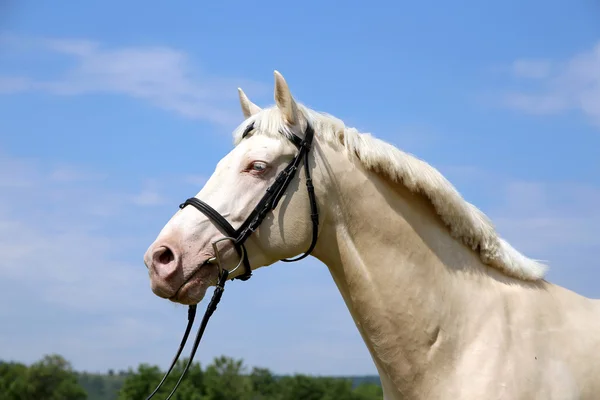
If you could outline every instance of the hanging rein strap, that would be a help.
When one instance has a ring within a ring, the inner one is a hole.
[[[173,396],[183,379],[189,368],[190,367],[209,320],[216,309],[224,290],[224,285],[228,277],[229,272],[224,269],[206,310],[194,342],[188,363],[186,365],[179,379],[166,400],[169,400]],[[176,364],[181,353],[187,341],[196,313],[196,305],[190,305],[188,311],[188,324],[180,346],[172,362],[170,367],[165,374],[159,384],[151,394],[145,400],[149,400],[156,394],[166,380],[173,368]]]

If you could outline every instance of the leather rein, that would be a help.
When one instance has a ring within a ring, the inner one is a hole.
[[[303,162],[306,180],[306,186],[309,197],[313,231],[311,244],[305,253],[293,259],[282,259],[283,262],[293,262],[298,261],[310,255],[316,245],[318,234],[319,217],[315,192],[310,173],[308,154],[311,148],[314,131],[308,123],[303,139],[292,133],[290,141],[298,148],[298,152],[282,172],[281,171],[251,213],[238,229],[234,229],[228,221],[217,211],[205,202],[194,197],[188,199],[178,207],[182,209],[189,205],[195,208],[206,216],[227,235],[212,243],[215,254],[215,258],[208,261],[216,260],[219,270],[219,278],[214,292],[205,312],[193,345],[190,357],[178,381],[166,400],[171,399],[190,367],[209,320],[216,309],[224,290],[224,286],[230,274],[243,264],[245,272],[231,279],[248,280],[252,275],[252,270],[244,244],[250,235],[260,226],[267,214],[275,209],[295,175],[300,163]],[[176,363],[186,343],[195,319],[197,309],[197,305],[190,305],[188,311],[188,323],[178,350],[169,368],[156,388],[145,400],[151,399],[158,391],[166,380]],[[237,266],[230,271],[222,267],[218,249],[216,244],[224,240],[230,241],[240,257],[240,261]],[[245,129],[242,140],[254,129],[254,122]]]

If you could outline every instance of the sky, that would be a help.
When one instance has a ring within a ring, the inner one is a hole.
[[[468,200],[490,215],[501,235],[519,250],[550,265],[548,280],[590,297],[600,297],[600,103],[600,5],[591,1],[522,0],[437,2],[347,1],[342,8],[334,2],[207,2],[77,1],[0,0],[0,335],[0,358],[30,363],[49,353],[63,354],[78,370],[101,371],[134,368],[141,362],[168,366],[185,326],[187,309],[160,299],[152,293],[142,255],[182,201],[198,192],[220,159],[232,148],[231,131],[243,120],[236,89],[241,86],[252,101],[264,107],[273,103],[273,70],[283,73],[296,99],[314,109],[324,111],[422,158],[440,170]],[[247,365],[266,367],[277,373],[303,373],[324,375],[375,374],[375,367],[325,266],[313,258],[295,264],[280,263],[258,270],[249,282],[231,281],[206,332],[196,359],[205,365],[218,355],[242,358]]]

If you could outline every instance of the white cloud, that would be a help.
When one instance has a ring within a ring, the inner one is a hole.
[[[152,180],[145,181],[145,183],[143,188],[141,192],[136,195],[132,196],[131,201],[135,204],[139,206],[156,206],[161,205],[167,203],[167,201],[160,193],[158,185],[156,181]]]
[[[552,114],[564,111],[569,108],[569,104],[568,100],[559,94],[550,93],[531,95],[533,94],[517,93],[507,93],[504,98],[504,104],[511,108],[520,110],[530,114],[541,115]]]
[[[485,199],[486,206],[482,209],[492,220],[500,234],[518,249],[528,256],[546,261],[549,265],[549,277],[551,281],[560,285],[567,285],[571,289],[588,296],[600,297],[600,291],[595,283],[600,279],[600,263],[596,255],[600,246],[600,216],[596,210],[600,201],[600,187],[591,183],[571,182],[531,182],[519,180],[499,174],[471,168],[444,168],[449,178],[462,190],[468,189],[477,193],[478,198]]]
[[[512,71],[515,76],[523,78],[540,79],[546,78],[550,76],[552,69],[552,63],[547,60],[516,60],[512,65]]]
[[[206,182],[207,178],[203,175],[185,175],[181,177],[163,177],[163,179],[148,179],[144,181],[141,191],[134,195],[130,196],[131,203],[138,206],[147,207],[152,207],[170,204],[176,205],[177,203],[175,198],[168,198],[161,194],[169,189],[169,185],[175,184],[178,185],[192,186],[192,191],[186,191],[188,194],[197,193]]]
[[[102,94],[123,95],[145,101],[157,107],[174,112],[187,118],[200,119],[219,124],[228,124],[239,121],[241,117],[240,110],[233,107],[237,105],[237,86],[243,86],[256,95],[264,93],[263,85],[243,79],[223,78],[212,75],[195,65],[188,54],[173,48],[163,46],[127,47],[106,47],[96,42],[78,39],[47,39],[25,38],[4,35],[2,42],[22,52],[33,52],[41,58],[46,53],[63,55],[69,60],[71,65],[54,78],[45,79],[22,75],[18,73],[0,76],[0,94],[7,94],[31,91],[70,96],[98,93]]]
[[[188,175],[183,177],[183,182],[187,184],[191,185],[197,188],[199,192],[201,187],[205,185],[208,179],[205,175]]]
[[[49,179],[56,182],[68,182],[89,181],[104,180],[107,176],[106,174],[94,173],[87,172],[77,169],[70,166],[59,166],[50,172]]]
[[[30,79],[23,77],[0,77],[0,94],[9,94],[16,93],[29,90],[35,85]]]
[[[135,279],[131,273],[132,269],[109,260],[114,254],[116,249],[122,249],[127,244],[123,237],[102,235],[97,232],[111,223],[104,217],[117,214],[126,205],[119,201],[127,196],[107,193],[101,188],[88,187],[82,184],[85,175],[73,176],[64,172],[72,169],[68,167],[53,168],[43,165],[25,162],[5,155],[2,162],[6,165],[29,166],[29,168],[11,169],[10,178],[4,177],[5,184],[9,187],[10,179],[16,183],[0,197],[0,255],[0,276],[4,282],[13,280],[36,287],[36,295],[51,301],[59,296],[56,285],[64,285],[67,291],[79,290],[79,298],[83,299],[98,290],[104,292],[121,292],[127,285],[119,278]],[[93,307],[106,304],[106,299],[96,302],[86,302],[87,306]],[[106,280],[98,279],[98,271],[114,276]],[[105,212],[97,213],[97,205],[103,205]],[[68,297],[67,303],[75,305],[74,297]],[[96,180],[96,174],[91,174],[88,179]],[[62,184],[56,184],[57,176]],[[89,282],[94,282],[93,286],[89,288]]]
[[[162,308],[172,313],[174,306],[159,299],[151,293],[142,257],[147,238],[134,228],[145,215],[130,203],[131,194],[113,191],[99,184],[106,175],[68,165],[56,166],[30,159],[19,159],[4,153],[0,158],[0,283],[0,305],[0,345],[4,350],[1,358],[31,362],[50,352],[59,352],[74,362],[76,367],[93,370],[134,366],[144,350],[134,342],[145,344],[144,340],[177,340],[155,313]],[[156,353],[168,358],[162,350]],[[39,326],[44,326],[42,335]]]
[[[19,188],[31,187],[35,182],[37,172],[34,166],[26,160],[11,158],[0,149],[0,188],[4,191]]]
[[[161,205],[165,203],[165,201],[161,195],[155,190],[150,189],[146,189],[137,195],[133,196],[132,200],[134,204],[142,206],[152,206]]]
[[[595,124],[600,126],[600,41],[589,50],[573,56],[569,59],[560,61],[538,60],[515,60],[509,69],[512,76],[518,78],[518,83],[522,87],[508,91],[503,95],[503,104],[510,108],[533,114],[555,114],[575,110],[583,114]],[[522,85],[528,85],[533,87],[525,90]]]
[[[497,211],[496,223],[498,227],[522,246],[547,258],[560,255],[560,249],[568,247],[589,248],[600,246],[600,217],[595,209],[600,202],[600,188],[569,183],[542,184],[538,183],[512,182],[507,185],[504,192],[504,205],[502,211]],[[591,251],[588,255],[591,260]]]

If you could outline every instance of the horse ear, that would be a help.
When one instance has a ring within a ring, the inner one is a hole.
[[[246,119],[262,110],[260,107],[251,102],[241,88],[238,88],[238,92],[241,106],[244,116]]]
[[[287,123],[294,126],[298,120],[296,103],[292,96],[288,86],[284,78],[278,71],[274,71],[275,79],[275,90],[274,94],[276,105],[281,111]]]

